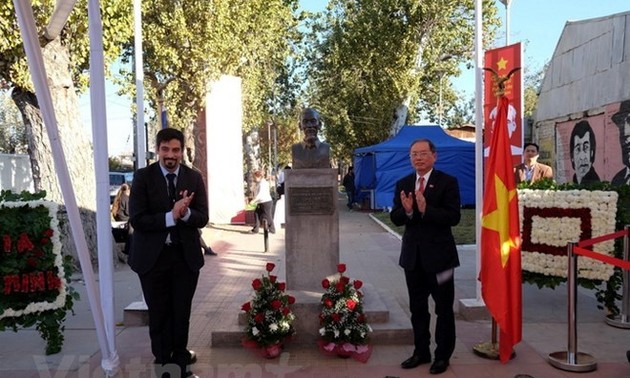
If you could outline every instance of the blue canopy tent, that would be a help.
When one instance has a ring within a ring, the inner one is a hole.
[[[435,168],[456,177],[459,183],[461,200],[462,205],[475,205],[475,147],[474,143],[461,140],[445,133],[442,128],[436,125],[409,125],[403,127],[395,137],[375,145],[358,148],[354,150],[355,183],[357,190],[357,201],[361,202],[364,198],[371,195],[372,207],[377,208],[392,207],[396,181],[413,172],[409,156],[409,147],[414,140],[424,138],[429,139],[436,145],[437,157]]]

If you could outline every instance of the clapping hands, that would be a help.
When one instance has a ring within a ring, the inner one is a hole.
[[[194,197],[194,192],[191,192],[189,195],[187,190],[185,190],[180,193],[182,198],[175,202],[172,210],[173,218],[176,222],[179,219],[184,217],[188,213],[189,206],[192,201]]]

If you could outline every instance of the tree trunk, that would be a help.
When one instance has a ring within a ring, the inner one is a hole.
[[[78,100],[72,80],[67,48],[56,39],[42,48],[44,62],[58,125],[59,136],[63,149],[77,203],[80,209],[83,227],[92,261],[96,261],[96,185],[92,146],[81,123]],[[33,183],[36,191],[46,190],[46,199],[64,205],[52,155],[51,144],[46,131],[41,111],[35,94],[24,88],[14,88],[12,98],[20,110],[27,130],[28,148],[33,176]],[[60,220],[61,237],[64,253],[73,256],[76,262],[78,257],[74,243],[71,237],[67,215]],[[66,214],[62,209],[61,214]]]
[[[247,197],[252,198],[255,191],[255,184],[253,178],[253,172],[257,170],[262,170],[260,147],[260,137],[257,129],[253,129],[250,133],[246,135],[244,142],[245,156],[245,162],[247,171],[246,175],[246,179],[248,190]]]

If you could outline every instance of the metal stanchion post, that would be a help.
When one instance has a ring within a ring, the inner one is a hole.
[[[606,323],[612,326],[626,329],[630,328],[630,270],[623,270],[622,306],[621,314],[617,315],[608,315],[606,319]],[[624,261],[630,261],[630,238],[628,234],[630,226],[625,224],[624,229],[625,233],[623,240],[623,257]]]
[[[567,279],[568,297],[568,351],[552,352],[549,356],[549,363],[556,368],[568,371],[579,372],[586,372],[596,370],[597,364],[594,358],[590,355],[577,352],[577,315],[576,311],[577,305],[577,269],[578,265],[577,260],[578,256],[574,252],[575,243],[570,242],[567,246],[568,258],[568,275]]]
[[[264,239],[264,252],[268,252],[268,240],[269,230],[268,223],[266,219],[265,218],[262,222]]]

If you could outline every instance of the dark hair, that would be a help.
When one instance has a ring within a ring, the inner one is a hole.
[[[534,146],[536,150],[537,153],[539,150],[539,146],[535,143],[526,143],[523,148],[524,151],[528,146]]]
[[[436,152],[436,147],[434,143],[429,139],[425,138],[421,138],[413,141],[410,145],[409,150],[417,143],[422,142],[427,142],[429,146],[431,152],[434,153]]]
[[[180,141],[182,149],[184,148],[184,137],[183,133],[179,130],[172,128],[164,128],[159,131],[156,136],[156,147],[159,147],[162,142],[167,142],[171,140],[176,139]]]
[[[596,143],[595,136],[591,127],[588,121],[582,120],[575,125],[571,133],[570,140],[570,157],[573,165],[574,151],[574,145],[573,145],[575,137],[580,138],[584,136],[588,133],[590,133],[589,138],[591,154],[590,159],[591,163],[594,162],[595,153],[596,149]]]

